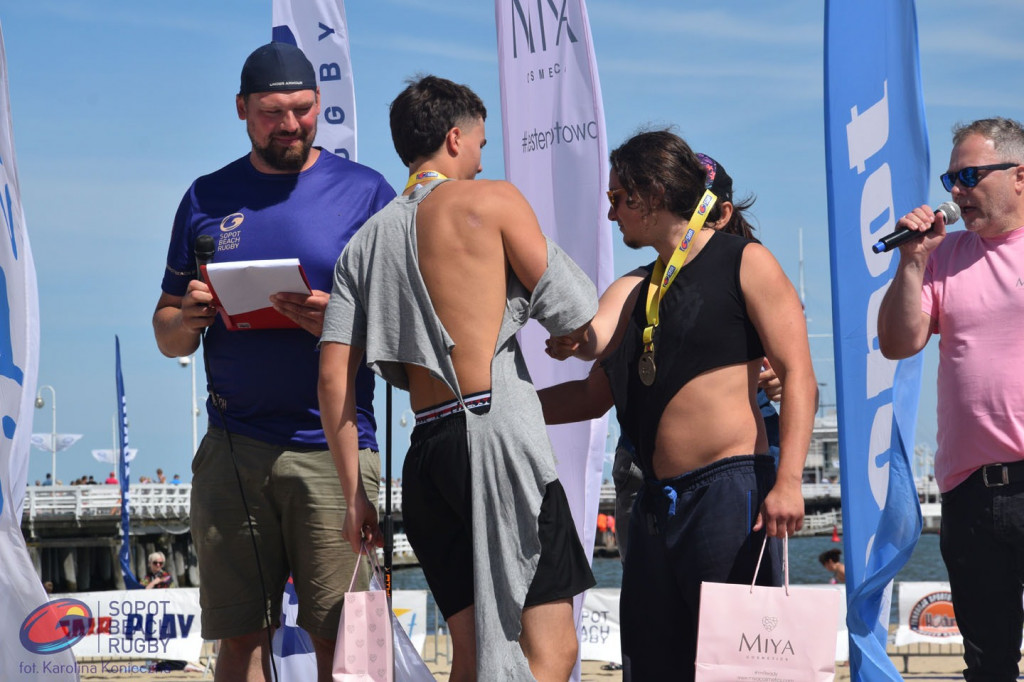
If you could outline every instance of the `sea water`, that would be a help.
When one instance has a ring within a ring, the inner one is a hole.
[[[889,621],[894,622],[898,619],[898,591],[900,582],[948,581],[948,576],[939,551],[939,536],[935,534],[922,534],[909,560],[896,576]],[[789,541],[790,579],[791,584],[819,584],[831,582],[831,574],[822,567],[818,560],[820,553],[833,548],[844,549],[842,542],[833,542],[830,536],[795,537]],[[620,560],[616,557],[595,557],[592,566],[598,588],[619,588],[621,584],[622,569]],[[416,590],[429,589],[420,567],[401,567],[393,570],[393,590]],[[434,602],[428,591],[428,628],[433,622]],[[846,564],[845,552],[842,561]]]

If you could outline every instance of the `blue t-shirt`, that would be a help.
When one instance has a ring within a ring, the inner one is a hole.
[[[334,263],[356,230],[396,195],[385,179],[374,170],[321,150],[315,165],[298,174],[263,174],[253,167],[247,155],[213,173],[197,179],[182,200],[175,218],[162,285],[164,293],[181,297],[196,274],[194,246],[197,235],[212,235],[216,245],[214,262],[284,258],[299,258],[311,288],[331,292]],[[318,406],[319,339],[302,329],[228,331],[219,317],[207,332],[204,345],[208,366],[208,390],[218,397],[224,421],[208,398],[207,411],[211,424],[270,444],[326,447]],[[374,376],[364,365],[357,376],[357,404],[360,447],[377,449],[373,411]]]

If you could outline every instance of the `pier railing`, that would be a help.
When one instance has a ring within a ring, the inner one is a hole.
[[[69,519],[79,521],[120,514],[120,488],[114,484],[68,486],[27,486],[24,507],[24,522]],[[132,516],[141,520],[189,519],[191,484],[138,484],[130,486],[129,509]],[[808,500],[827,498],[836,500],[838,506],[840,488],[838,483],[820,483],[802,485],[804,498]],[[606,484],[600,488],[599,508],[609,510],[614,508],[615,496],[614,485]],[[841,522],[839,514],[808,515],[805,525],[820,524],[829,528]],[[923,500],[938,499],[938,491],[933,481],[919,482],[918,487]],[[396,484],[391,491],[392,511],[397,514],[402,513],[402,488]],[[379,509],[384,509],[385,491],[382,485],[378,498]]]

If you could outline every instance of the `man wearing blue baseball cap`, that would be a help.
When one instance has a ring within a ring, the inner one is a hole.
[[[379,173],[314,146],[320,103],[314,68],[300,49],[275,41],[253,51],[243,66],[236,108],[252,143],[249,153],[215,172],[197,179],[182,199],[174,221],[160,298],[152,321],[159,350],[169,357],[190,355],[203,343],[207,367],[209,428],[193,462],[191,529],[199,561],[203,637],[222,640],[215,679],[258,679],[269,656],[268,632],[278,621],[283,590],[290,572],[299,598],[298,624],[312,636],[321,680],[329,680],[342,601],[357,559],[340,534],[346,505],[321,425],[317,398],[318,344],[335,261],[354,232],[396,194]],[[274,308],[289,320],[292,328],[229,330],[218,315],[210,289],[197,273],[197,240],[213,237],[213,262],[299,258],[312,294],[277,293],[270,298]],[[368,493],[376,500],[380,468],[372,407],[374,376],[365,368],[360,374],[356,396],[361,465]]]

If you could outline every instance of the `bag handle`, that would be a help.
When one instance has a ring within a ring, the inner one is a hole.
[[[375,548],[368,548],[363,541],[360,548],[360,553],[355,563],[352,576],[348,590],[348,592],[352,592],[354,587],[361,561],[362,556],[366,556],[372,573],[380,573],[380,568],[377,560]]]
[[[783,547],[784,551],[783,556],[784,584],[786,596],[789,596],[789,574],[788,551],[788,531],[786,531],[783,540]],[[751,586],[750,593],[753,593],[753,589],[755,585],[757,577],[769,535],[766,532],[758,558]]]

